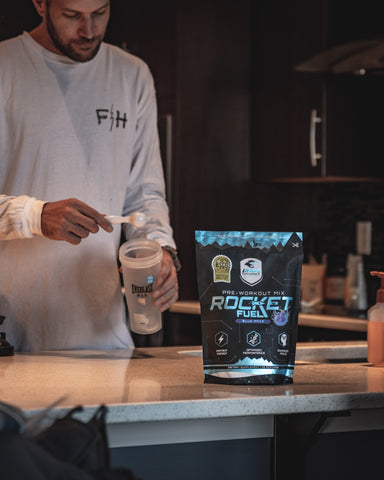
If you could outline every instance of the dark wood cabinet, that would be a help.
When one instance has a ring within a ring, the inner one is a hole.
[[[340,181],[384,177],[384,164],[381,160],[381,133],[384,128],[382,113],[384,109],[384,76],[369,76],[337,75],[298,72],[294,69],[296,65],[329,48],[348,42],[384,36],[384,30],[378,19],[382,18],[383,8],[381,1],[371,1],[356,6],[344,0],[333,2],[329,0],[296,0],[292,2],[280,2],[278,10],[270,1],[254,2],[253,44],[255,54],[253,66],[254,88],[253,92],[252,153],[253,179],[259,181],[275,179],[286,180],[313,180]],[[321,157],[311,162],[310,141],[311,114],[322,120],[313,125],[313,146]]]
[[[264,1],[254,2],[253,11],[252,39],[253,51],[252,76],[252,176],[255,181],[262,181],[270,178],[299,176],[320,175],[320,166],[312,172],[309,159],[309,113],[312,108],[320,111],[322,104],[322,80],[314,77],[306,79],[293,68],[303,59],[311,57],[314,53],[323,50],[325,44],[323,36],[324,26],[323,2],[302,0],[291,2],[279,2],[278,9],[275,2]]]
[[[110,36],[112,41],[127,48],[148,62],[156,82],[160,118],[170,121],[172,133],[171,170],[168,180],[171,218],[184,269],[179,274],[181,299],[197,299],[197,275],[195,263],[194,232],[199,229],[218,230],[280,228],[285,224],[279,217],[284,192],[256,184],[280,177],[286,180],[315,181],[384,176],[378,161],[381,124],[379,94],[382,89],[380,78],[327,77],[317,74],[306,74],[295,70],[295,65],[332,46],[345,42],[379,35],[379,2],[370,0],[358,8],[346,1],[302,0],[271,2],[267,0],[185,0],[147,1],[113,2]],[[323,156],[317,167],[311,167],[309,142],[310,118],[313,108],[320,116],[327,112],[326,122],[316,125],[316,148]],[[294,204],[306,205],[305,199],[297,199]]]

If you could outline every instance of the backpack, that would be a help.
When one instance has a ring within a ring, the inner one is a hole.
[[[111,468],[110,461],[108,443],[106,431],[106,424],[107,406],[101,405],[88,422],[82,422],[73,415],[83,410],[83,406],[78,406],[69,411],[64,417],[56,419],[52,424],[36,433],[30,432],[25,427],[28,421],[17,407],[6,404],[0,402],[0,463],[2,467],[2,478],[17,480],[70,480],[139,480],[129,468]]]

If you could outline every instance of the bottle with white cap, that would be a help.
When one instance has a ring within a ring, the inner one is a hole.
[[[380,366],[384,367],[384,272],[376,271],[371,271],[370,275],[379,277],[381,279],[381,283],[380,287],[377,291],[376,300],[376,304],[371,307],[368,311],[367,346],[368,350],[368,362],[372,363],[375,366]]]
[[[359,254],[356,255],[352,254],[348,254],[347,261],[347,275],[345,291],[345,306],[350,313],[354,314],[365,313],[368,307],[367,300],[367,289],[364,271],[363,257]]]

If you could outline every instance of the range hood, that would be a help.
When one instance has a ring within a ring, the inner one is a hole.
[[[353,42],[337,46],[329,49],[295,66],[295,71],[314,73],[323,73],[344,74],[363,75],[367,74],[376,75],[384,75],[384,39],[373,39]]]

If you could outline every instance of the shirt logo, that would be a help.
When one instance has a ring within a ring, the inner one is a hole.
[[[112,131],[114,129],[122,128],[125,129],[127,121],[127,112],[121,112],[117,108],[115,112],[113,104],[109,109],[96,109],[96,114],[98,125],[104,124],[105,122],[109,122],[110,126],[109,131]]]

